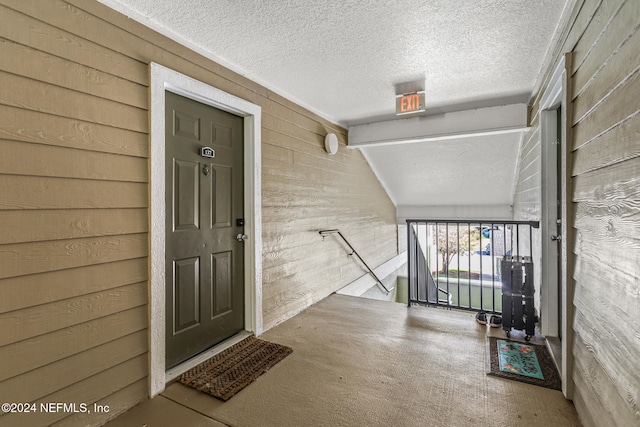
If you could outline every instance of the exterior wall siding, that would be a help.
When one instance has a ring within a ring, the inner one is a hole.
[[[317,230],[338,227],[374,268],[397,254],[398,238],[394,207],[359,150],[346,150],[346,130],[92,0],[46,1],[0,0],[0,222],[0,390],[0,401],[97,403],[110,406],[109,414],[0,414],[1,425],[99,425],[148,397],[149,181],[148,64],[153,61],[263,107],[262,145],[263,310],[265,330],[283,321],[365,273],[333,237],[322,241]],[[337,133],[341,150],[330,157],[323,150],[324,134]]]
[[[570,25],[555,49],[555,62],[563,52],[573,52],[569,91],[572,97],[570,122],[571,132],[568,163],[571,177],[569,197],[571,230],[569,272],[574,295],[574,364],[572,374],[575,385],[573,399],[584,426],[619,426],[640,425],[640,366],[637,356],[640,352],[640,229],[640,69],[636,58],[640,40],[640,2],[628,0],[585,0],[577,2]],[[524,167],[520,169],[519,189],[514,203],[515,211],[526,218],[532,211],[539,215],[540,194],[538,178],[532,192],[534,201],[526,195],[530,188],[524,184],[533,173],[527,172]],[[539,100],[543,87],[531,107],[531,135],[539,131]],[[532,139],[539,145],[539,136]]]
[[[541,152],[540,129],[536,124],[531,124],[531,128],[524,135],[517,164],[517,168],[513,207],[513,219],[521,221],[539,221],[541,214]],[[541,243],[540,228],[531,228],[531,243],[528,235],[524,234],[520,243],[521,253],[527,254],[528,248],[532,247],[532,259],[535,266],[534,271],[534,285],[535,289],[534,300],[535,307],[540,311],[541,267]]]

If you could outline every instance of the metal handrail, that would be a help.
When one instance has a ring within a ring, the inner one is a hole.
[[[324,239],[327,235],[332,234],[338,234],[351,250],[352,252],[348,255],[350,256],[355,254],[362,263],[367,269],[368,271],[376,281],[378,285],[380,285],[387,294],[395,288],[388,289],[377,276],[374,272],[357,252],[355,249],[339,230],[340,229],[330,229],[328,230],[320,230],[319,233]]]

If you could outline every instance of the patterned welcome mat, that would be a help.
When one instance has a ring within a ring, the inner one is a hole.
[[[545,346],[536,344],[511,341],[490,337],[488,341],[489,355],[487,374],[500,377],[519,381],[552,389],[561,390],[561,381],[554,364]]]
[[[181,375],[177,380],[183,384],[222,400],[226,401],[283,359],[293,351],[290,347],[272,343],[250,336]]]

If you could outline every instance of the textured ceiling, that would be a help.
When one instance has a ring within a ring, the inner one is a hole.
[[[575,0],[257,0],[98,0],[109,6],[174,39],[303,106],[345,127],[394,119],[395,97],[403,83],[413,82],[426,92],[426,115],[484,107],[528,102],[549,59],[549,50]],[[361,148],[396,205],[509,205],[513,196],[514,173],[522,134],[509,134],[378,147]]]
[[[565,0],[326,0],[320,1],[296,0],[100,0],[149,26],[188,43],[229,67],[330,119],[344,125],[374,121],[394,113],[396,84],[412,81],[424,82],[428,109],[457,110],[470,103],[485,106],[528,101],[565,4]]]

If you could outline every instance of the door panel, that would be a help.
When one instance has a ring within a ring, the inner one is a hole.
[[[199,198],[199,164],[195,162],[191,162],[175,160],[174,169],[174,177],[173,190],[174,194],[173,209],[174,230],[199,229]]]
[[[183,111],[174,111],[174,133],[175,135],[200,141],[200,121],[198,117],[194,117]]]
[[[215,283],[213,297],[211,318],[215,317],[230,311],[233,307],[232,301],[233,299],[233,288],[232,253],[228,251],[222,253],[212,254],[212,264],[213,270],[212,275],[215,279]]]
[[[232,145],[232,130],[230,127],[219,124],[212,124],[213,142],[216,145],[230,148]]]
[[[174,261],[174,270],[175,274],[174,278],[175,324],[174,332],[179,333],[186,329],[199,324],[200,320],[199,291],[199,271],[200,259],[197,257],[181,260]]]
[[[213,214],[211,225],[213,227],[230,227],[232,220],[231,206],[232,184],[232,168],[221,166],[217,166],[213,168],[214,172],[212,206],[211,210]]]
[[[245,232],[242,227],[236,227],[235,219],[243,217],[243,122],[242,118],[166,91],[166,207],[167,211],[165,259],[167,267],[166,276],[167,287],[166,367],[172,367],[228,338],[244,328],[244,310],[243,243],[236,240],[235,235]],[[201,147],[211,147],[215,153],[213,158],[201,156]]]

